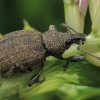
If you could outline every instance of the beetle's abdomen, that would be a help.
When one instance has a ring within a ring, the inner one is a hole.
[[[46,57],[45,58],[45,54],[46,52],[43,46],[42,41],[42,36],[40,32],[34,31],[28,31],[30,30],[26,31],[22,30],[23,31],[18,31],[10,33],[4,36],[0,39],[0,73],[4,73],[8,71],[13,65],[14,67],[14,64],[18,63],[25,66],[26,67],[34,68],[34,66],[39,65],[40,65],[42,61],[43,63]]]

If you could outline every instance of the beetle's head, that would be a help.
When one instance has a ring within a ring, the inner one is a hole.
[[[85,34],[79,33],[75,33],[77,34],[73,34],[72,39],[74,44],[75,43],[79,45],[81,40],[83,46],[84,42],[85,44],[86,38]]]
[[[78,45],[77,49],[86,53],[98,59],[99,61],[100,59],[100,57],[95,56],[88,52],[84,50],[80,49],[80,46],[84,44],[86,40],[86,38],[85,34],[79,33],[70,27],[68,26],[64,23],[63,23],[60,25],[64,27],[71,33],[72,30],[73,32],[77,33],[75,34],[70,34],[70,38],[71,36],[70,40],[67,40],[67,42],[66,40],[67,46],[69,42],[69,46],[73,43],[79,44]],[[70,31],[70,30],[71,30],[71,31]]]
[[[79,33],[70,27],[70,26],[66,25],[65,23],[61,23],[61,26],[65,27],[69,33],[71,33],[70,36],[72,38],[70,40],[71,43],[76,43],[76,44],[80,44],[80,41],[81,41],[82,45],[84,44],[85,41],[86,41],[86,37],[85,34]],[[72,32],[74,32],[75,34],[72,34]],[[73,31],[71,32],[71,31]]]

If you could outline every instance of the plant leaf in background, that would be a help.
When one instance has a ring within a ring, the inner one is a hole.
[[[23,21],[24,25],[23,30],[34,30],[34,28],[30,26],[28,22],[24,19]],[[36,29],[35,28],[35,30],[36,30]]]
[[[92,57],[87,54],[84,54],[84,53],[77,50],[77,45],[73,45],[68,51],[67,49],[63,56],[66,57],[76,54],[84,55],[86,59],[85,61],[81,62],[70,63],[66,71],[67,72],[63,72],[63,67],[66,62],[61,60],[59,60],[51,56],[46,59],[45,63],[45,67],[43,72],[40,78],[41,79],[45,77],[46,79],[47,80],[42,83],[37,83],[32,86],[33,87],[28,87],[27,84],[28,81],[32,76],[34,74],[38,71],[38,68],[34,70],[30,73],[26,73],[22,74],[23,73],[17,73],[11,77],[7,78],[9,79],[4,79],[0,78],[0,100],[11,100],[10,96],[12,99],[13,100],[19,95],[20,99],[25,100],[51,100],[50,96],[49,92],[54,94],[62,100],[84,100],[93,99],[97,96],[100,100],[99,96],[100,94],[100,68],[99,69],[100,64],[99,63],[100,61]],[[84,27],[84,21],[87,7],[88,3],[87,0],[63,0],[64,2],[65,18],[66,24],[70,26],[76,30],[78,32],[82,32],[79,34],[83,33]],[[82,46],[82,49],[86,50],[94,54],[95,55],[100,57],[99,52],[100,51],[99,44],[99,34],[97,38],[97,34],[99,31],[99,25],[98,27],[99,21],[99,11],[100,5],[97,6],[96,9],[94,5],[95,11],[93,11],[93,16],[95,16],[95,17],[91,17],[92,21],[92,29],[91,34],[88,35],[86,43]],[[92,16],[91,5],[93,5],[93,0],[89,0],[89,6],[91,14],[91,16]],[[28,29],[26,27],[29,29],[33,29],[29,24],[25,24],[24,29]],[[45,96],[42,98],[41,94]],[[40,96],[40,98],[36,99],[36,98]]]

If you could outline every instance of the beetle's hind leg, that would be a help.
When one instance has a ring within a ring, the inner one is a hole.
[[[41,82],[45,81],[45,78],[41,80],[39,80],[39,78],[43,70],[44,66],[43,64],[39,67],[41,68],[39,72],[34,75],[29,81],[27,85],[30,86],[36,82]]]
[[[1,75],[2,78],[6,78],[10,76],[10,74],[11,76],[14,70],[14,67],[10,67],[12,68],[7,72]]]
[[[14,65],[14,66],[10,68],[11,69],[7,72],[1,75],[1,77],[6,78],[11,75],[12,75],[15,70],[17,70],[21,72],[30,72],[30,70],[25,67],[24,66],[17,63],[15,64]]]

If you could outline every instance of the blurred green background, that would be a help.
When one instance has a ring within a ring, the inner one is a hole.
[[[50,24],[54,24],[59,31],[67,31],[62,27],[59,25],[63,22],[65,22],[64,15],[64,13],[63,0],[0,0],[0,33],[5,34],[14,31],[18,30],[22,30],[24,26],[23,21],[24,19],[27,20],[30,25],[36,29],[43,33],[43,32],[47,31]],[[59,97],[53,94],[55,93],[51,92],[49,93],[47,93],[34,97],[34,100],[53,100],[57,99],[58,100],[62,100],[58,98]],[[85,21],[85,28],[84,33],[89,33],[91,29],[91,23],[89,13],[87,13]],[[20,100],[18,94],[8,99],[11,100]],[[87,99],[84,100],[93,100],[95,99],[96,100],[100,98],[99,96],[93,98]]]
[[[49,25],[52,24],[56,25],[57,29],[62,30],[64,29],[60,26],[61,21],[62,22],[64,22],[64,15],[63,0],[0,0],[0,32],[4,34],[5,34],[12,31],[19,30],[23,29],[23,19],[26,19],[29,23],[31,26],[35,28],[41,32],[43,32],[47,30],[48,30]]]

